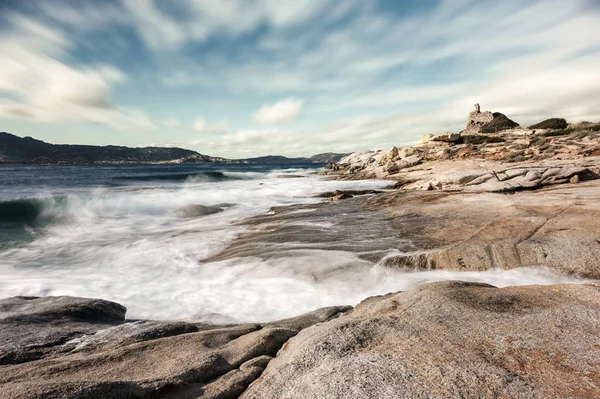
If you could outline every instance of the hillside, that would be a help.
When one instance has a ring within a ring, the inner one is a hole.
[[[273,155],[237,160],[245,163],[264,164],[293,164],[316,163],[321,163],[325,164],[331,162],[337,162],[343,158],[346,154],[330,153],[323,153],[307,157],[297,157],[291,158],[283,156]]]
[[[102,146],[55,144],[48,143],[29,137],[21,137],[5,132],[0,132],[0,163],[45,164],[90,164],[113,163],[158,163],[180,161],[186,159],[196,162],[215,162],[215,159],[198,153],[194,151],[178,148],[151,147],[139,148],[134,148],[119,146]]]
[[[192,150],[173,147],[147,147],[139,148],[109,145],[104,146],[58,144],[49,143],[29,137],[21,137],[5,132],[0,132],[0,163],[21,164],[72,164],[145,163],[210,163],[289,164],[326,163],[332,161],[338,161],[344,155],[331,153],[319,154],[312,157],[290,158],[282,156],[269,156],[234,160],[205,155]]]

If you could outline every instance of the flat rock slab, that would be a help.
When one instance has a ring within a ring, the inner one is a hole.
[[[581,183],[549,187],[536,191],[518,191],[510,194],[440,190],[429,191],[403,190],[351,198],[341,201],[277,208],[270,214],[254,217],[243,222],[250,231],[239,236],[221,253],[205,261],[217,261],[240,257],[260,257],[264,259],[275,259],[304,254],[308,251],[342,251],[354,253],[362,261],[355,266],[368,267],[374,264],[411,269],[478,271],[527,267],[548,267],[562,273],[590,279],[600,279],[600,179]],[[512,176],[527,174],[526,170],[514,169],[506,172]],[[474,174],[464,174],[463,179],[472,179]]]
[[[243,399],[369,398],[600,398],[600,287],[589,285],[529,286],[499,289],[485,284],[457,282],[444,282],[424,285],[411,291],[367,299],[346,316],[302,331],[268,365],[261,378],[242,395]]]
[[[345,251],[358,253],[361,258],[379,260],[391,247],[407,251],[415,248],[412,242],[403,236],[403,232],[395,228],[392,218],[384,210],[370,209],[365,204],[366,198],[376,198],[372,196],[359,196],[336,201],[305,205],[296,205],[274,208],[270,214],[255,216],[244,221],[241,225],[248,227],[249,231],[240,235],[223,252],[204,260],[205,262],[218,261],[240,257],[259,257],[263,259],[274,259],[297,255],[305,251]]]
[[[382,262],[391,267],[476,271],[534,266],[549,267],[562,273],[600,280],[600,181],[591,181],[578,184],[550,187],[538,192],[524,191],[511,194],[477,193],[437,191],[411,191],[386,194],[367,199],[373,209],[386,209],[393,221],[395,229],[402,232],[403,237],[414,243],[417,249],[386,257]]]

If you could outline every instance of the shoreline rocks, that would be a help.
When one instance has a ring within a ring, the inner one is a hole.
[[[192,204],[187,206],[177,209],[169,213],[169,216],[180,218],[195,218],[215,214],[224,211],[228,207],[232,206],[232,204],[220,204],[213,206],[207,206],[199,204]]]
[[[546,120],[530,126],[529,125],[529,129],[542,129],[561,130],[566,129],[568,125],[565,119],[561,118],[551,118]]]
[[[414,146],[396,147],[386,151],[367,151],[351,154],[343,158],[324,174],[343,180],[380,179],[394,179],[413,183],[402,188],[428,190],[449,188],[445,180],[452,179],[451,173],[440,168],[440,164],[447,165],[452,173],[481,169],[481,176],[488,176],[480,181],[469,184],[470,188],[485,181],[489,183],[494,180],[506,183],[481,185],[480,190],[499,191],[509,191],[537,188],[548,185],[569,183],[571,178],[583,180],[597,179],[600,174],[600,124],[584,123],[569,126],[563,118],[553,118],[524,129],[501,113],[496,112],[492,114],[493,119],[486,123],[478,122],[478,115],[485,115],[476,108],[469,118],[469,127],[460,133],[430,134],[422,137]],[[526,179],[522,178],[508,182],[502,171],[516,168],[528,169],[531,173]],[[568,172],[572,168],[588,166],[587,170],[581,170],[577,178]],[[537,178],[538,170],[541,174],[548,173],[556,174],[555,178]],[[450,183],[451,189],[464,189],[463,184]],[[562,167],[562,171],[555,170]]]
[[[494,133],[499,132],[504,130],[508,130],[512,129],[519,128],[519,124],[513,121],[503,114],[498,112],[493,112],[493,120],[481,126],[480,131],[482,133]]]
[[[37,344],[15,332],[13,323],[34,320],[38,325],[37,339],[42,339],[47,328],[68,326],[76,321],[95,328],[95,332],[81,333],[66,344],[42,342],[44,347],[55,350],[36,360],[2,363],[0,377],[3,398],[211,398],[215,399],[304,398],[328,397],[343,398],[410,398],[415,397],[468,398],[527,397],[535,398],[590,397],[600,396],[600,350],[597,339],[600,334],[600,286],[593,284],[512,287],[498,288],[488,284],[455,281],[424,284],[411,290],[367,298],[355,307],[341,306],[320,309],[305,315],[272,323],[206,327],[205,331],[190,323],[121,320],[123,306],[107,301],[67,297],[25,298],[19,297],[0,300],[0,327],[12,351],[33,351]],[[117,326],[94,325],[98,310]]]
[[[600,332],[600,287],[587,285],[537,286],[498,288],[485,284],[451,281],[424,285],[410,291],[368,298],[345,316],[303,331],[292,339],[268,365],[259,381],[248,389],[242,399],[278,398],[456,398],[483,398],[516,397],[538,398],[597,397],[600,393],[600,349],[597,344],[597,337]]]
[[[0,396],[10,398],[146,398],[150,397],[205,398],[235,399],[254,381],[286,342],[304,328],[333,318],[352,308],[346,306],[324,308],[299,317],[270,323],[221,326],[209,326],[180,322],[138,320],[134,321],[125,320],[125,307],[113,302],[84,298],[62,297],[17,297],[0,300]]]
[[[544,187],[537,190],[515,190],[501,193],[478,190],[455,189],[409,190],[403,188],[414,183],[401,182],[401,189],[346,199],[340,203],[324,202],[316,204],[279,207],[275,212],[250,218],[242,224],[249,229],[218,254],[203,262],[219,261],[241,257],[260,257],[264,259],[275,259],[293,256],[295,252],[317,250],[344,251],[354,253],[361,259],[379,266],[421,270],[483,271],[497,269],[507,270],[523,267],[546,267],[567,275],[600,280],[600,179]],[[480,171],[459,173],[455,178],[463,184],[480,179]],[[507,176],[517,175],[524,176],[519,169],[504,171]]]
[[[367,298],[354,308],[347,306],[326,307],[295,318],[266,323],[214,325],[176,321],[126,320],[126,308],[111,301],[65,297],[18,297],[0,300],[0,396],[12,398],[247,398],[393,398],[600,397],[600,285],[590,284],[498,288],[485,284],[448,281],[426,284],[411,290]],[[481,112],[477,105],[469,117],[468,132],[426,136],[419,145],[351,154],[332,166],[331,175],[346,178],[388,178],[398,182],[393,192],[343,191],[323,193],[323,203],[282,207],[242,222],[256,229],[239,237],[222,253],[204,262],[250,256],[275,259],[294,243],[293,249],[354,251],[364,264],[408,269],[478,271],[533,266],[548,267],[569,275],[600,279],[600,129],[591,123],[557,131],[548,130],[565,124],[560,120],[544,122],[534,129],[518,129],[504,114]],[[197,217],[229,205],[210,207],[194,205],[182,209],[184,217]],[[486,133],[485,128],[504,129],[501,133]]]

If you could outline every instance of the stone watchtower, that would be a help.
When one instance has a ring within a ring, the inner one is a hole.
[[[466,133],[479,133],[482,126],[490,122],[494,119],[492,112],[488,111],[481,112],[479,103],[474,105],[475,109],[474,111],[470,112],[467,121],[467,126],[465,130]]]

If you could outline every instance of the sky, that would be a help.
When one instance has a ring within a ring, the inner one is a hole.
[[[0,0],[0,130],[56,143],[141,146],[179,146],[210,155],[237,158],[267,155],[308,156],[323,152],[350,152],[415,143],[423,134],[462,130],[474,103],[480,103],[483,110],[500,111],[524,126],[552,117],[565,117],[569,122],[600,121],[600,0],[173,0]]]

